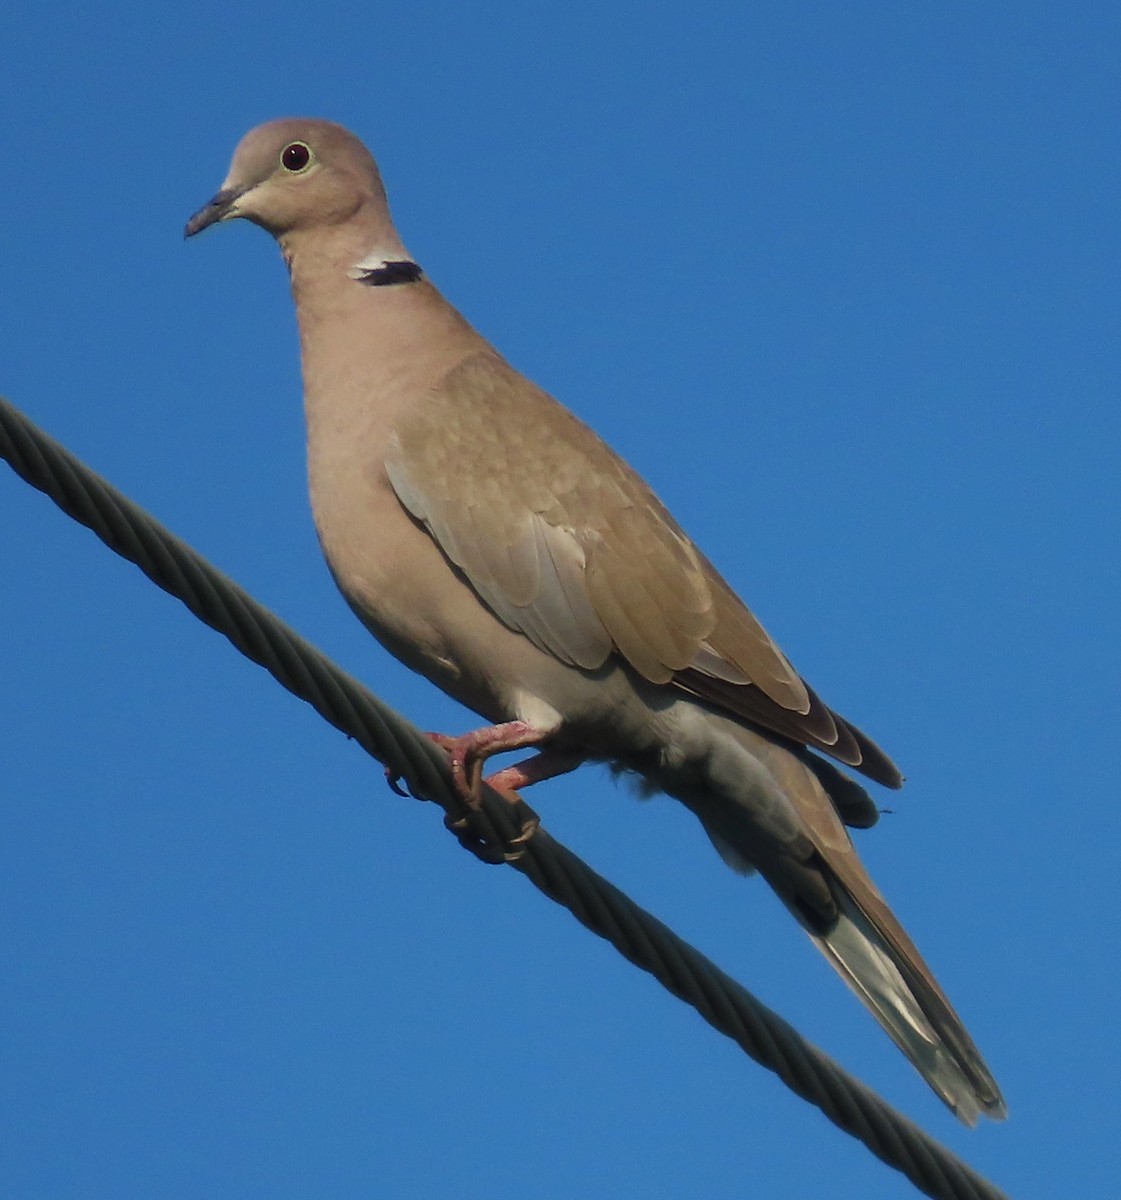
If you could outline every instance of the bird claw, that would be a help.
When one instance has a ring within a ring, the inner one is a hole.
[[[525,811],[522,815],[522,821],[519,833],[507,843],[508,848],[504,854],[504,862],[511,864],[516,863],[524,856],[527,846],[540,827],[540,818],[531,810],[523,804]]]
[[[425,799],[416,795],[410,788],[407,782],[402,786],[401,780],[405,777],[396,773],[391,768],[386,767],[384,772],[387,785],[395,794],[403,798],[418,799]]]
[[[525,855],[527,845],[540,826],[540,818],[520,800],[516,804],[522,810],[520,831],[503,846],[492,843],[472,829],[471,813],[457,818],[447,814],[444,819],[445,827],[455,835],[461,846],[469,851],[482,862],[491,865],[514,864]]]
[[[400,783],[401,776],[395,775],[387,768],[385,772],[386,783],[390,789],[397,795],[404,798],[411,798],[411,794],[406,787],[402,787]]]
[[[444,823],[462,845],[482,861],[491,864],[515,863],[524,855],[526,846],[540,824],[539,818],[517,794],[517,789],[574,769],[582,760],[581,756],[569,750],[544,750],[531,758],[483,779],[483,765],[491,755],[510,749],[540,744],[544,737],[522,721],[513,721],[457,737],[429,732],[425,736],[448,753],[453,785],[466,811],[456,817],[445,815]],[[491,786],[516,809],[520,825],[519,833],[503,845],[497,845],[475,831],[471,817],[481,809],[483,783]],[[386,783],[397,795],[421,799],[406,785],[401,785],[402,776],[386,767]]]

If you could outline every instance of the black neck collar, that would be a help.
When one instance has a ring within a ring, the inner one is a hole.
[[[410,260],[386,261],[381,266],[364,270],[356,278],[358,282],[370,286],[390,286],[417,282],[423,278],[423,272],[417,263]]]

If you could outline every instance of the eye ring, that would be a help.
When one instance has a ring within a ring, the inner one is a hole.
[[[310,147],[302,141],[295,141],[285,146],[280,155],[280,161],[283,168],[290,173],[295,174],[301,173],[309,167],[313,157]]]

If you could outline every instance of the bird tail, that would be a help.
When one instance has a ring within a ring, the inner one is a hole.
[[[679,788],[675,793],[695,811],[724,861],[740,872],[760,871],[825,956],[936,1093],[967,1124],[974,1125],[981,1114],[1000,1120],[1007,1112],[995,1080],[927,965],[861,864],[842,821],[854,813],[859,818],[872,803],[860,786],[824,762],[806,762],[806,756],[740,727],[733,735],[763,772],[741,758],[718,779],[714,774],[703,787]]]
[[[824,867],[837,910],[836,920],[826,930],[814,929],[805,919],[801,920],[814,942],[937,1094],[966,1125],[974,1126],[980,1114],[1001,1120],[1007,1112],[997,1084],[964,1027],[904,931],[870,884],[851,891],[837,874]],[[864,905],[855,896],[867,890]]]

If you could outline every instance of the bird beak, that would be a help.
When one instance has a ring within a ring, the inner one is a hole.
[[[189,238],[216,223],[233,216],[237,215],[235,207],[237,200],[249,189],[242,187],[224,187],[213,198],[190,218],[184,229],[184,238]]]

